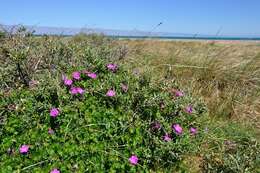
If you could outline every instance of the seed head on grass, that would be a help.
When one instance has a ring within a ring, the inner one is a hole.
[[[126,93],[128,90],[128,85],[122,83],[121,86],[122,91]]]

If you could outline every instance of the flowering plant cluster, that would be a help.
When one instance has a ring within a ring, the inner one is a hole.
[[[16,138],[16,142],[5,141],[2,145],[9,149],[10,153],[4,156],[5,160],[10,157],[19,162],[22,167],[14,166],[19,169],[27,169],[26,165],[30,165],[35,158],[44,159],[42,167],[35,167],[34,171],[43,170],[54,173],[71,171],[75,170],[80,171],[87,168],[96,171],[112,170],[133,172],[154,169],[154,166],[159,167],[165,162],[165,166],[171,168],[170,163],[181,160],[181,154],[193,151],[201,133],[201,124],[197,120],[203,113],[203,106],[186,95],[184,91],[174,89],[174,93],[166,91],[158,86],[156,89],[149,85],[149,81],[142,76],[136,76],[124,71],[116,64],[103,64],[102,69],[96,68],[94,72],[88,69],[73,71],[71,75],[63,74],[60,95],[56,94],[51,91],[47,93],[28,93],[27,97],[32,97],[36,99],[33,102],[23,103],[24,109],[27,113],[19,112],[23,117],[18,124],[23,124],[21,136],[17,136],[12,129],[5,129],[5,133],[10,134],[11,138]],[[26,117],[35,117],[28,122]],[[19,155],[17,154],[15,146],[19,149]],[[172,84],[167,84],[168,88]],[[42,106],[42,102],[47,105]],[[177,153],[173,156],[171,153]]]

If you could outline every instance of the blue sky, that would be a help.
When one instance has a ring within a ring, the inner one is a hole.
[[[135,29],[149,31],[158,23],[163,22],[161,26],[156,29],[156,31],[179,33],[202,34],[216,34],[221,27],[220,35],[260,35],[260,0],[46,0],[42,1],[30,0],[5,0],[0,3],[0,24],[19,24],[45,26],[72,27],[95,27],[109,29],[114,29],[131,30]]]

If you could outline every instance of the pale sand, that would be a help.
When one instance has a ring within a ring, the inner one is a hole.
[[[260,40],[210,40],[204,39],[206,40],[202,39],[169,39],[157,38],[159,39],[155,38],[141,38],[143,39],[137,38],[129,38],[126,40],[133,40],[138,41],[136,40],[145,41],[167,41],[172,42],[170,41],[176,42],[174,41],[181,42],[196,42],[209,43],[226,44],[247,44],[245,45],[251,44],[249,45],[254,44],[252,45],[256,44],[260,44]],[[119,40],[125,40],[124,38],[120,38]]]

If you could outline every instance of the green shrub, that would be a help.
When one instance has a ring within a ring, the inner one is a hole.
[[[119,70],[113,73],[106,68],[106,61],[100,58],[84,54],[85,60],[82,64],[88,64],[87,69],[97,74],[97,79],[91,79],[81,73],[81,81],[74,81],[74,85],[82,87],[86,92],[82,95],[71,95],[68,88],[64,86],[60,80],[61,76],[51,77],[45,76],[38,86],[30,89],[25,89],[13,92],[2,100],[3,110],[1,128],[1,172],[9,172],[25,170],[35,172],[39,171],[47,172],[56,167],[63,172],[83,172],[87,170],[91,172],[118,172],[127,171],[134,172],[138,171],[145,172],[161,169],[168,170],[176,170],[184,154],[196,152],[203,133],[202,119],[205,108],[199,101],[195,100],[187,93],[182,97],[174,97],[168,90],[176,84],[163,83],[155,88],[147,77],[136,76],[126,71],[120,65]],[[182,126],[184,132],[180,135],[176,135],[171,127],[174,122]],[[24,144],[30,145],[29,153],[25,155],[19,154],[19,147]],[[129,163],[128,158],[133,154],[137,155],[139,159],[138,165],[134,166]],[[49,112],[52,107],[58,107],[61,113],[55,118],[50,117]],[[189,127],[196,127],[200,130],[197,135],[190,135]],[[109,97],[105,94],[109,89],[113,89],[117,92],[115,97]],[[193,104],[193,113],[189,114],[184,111],[185,107]],[[162,137],[168,132],[173,141],[165,142]],[[127,92],[122,91],[121,86],[122,82],[128,86]],[[84,70],[83,67],[67,69],[68,73],[74,70]],[[160,122],[161,127],[157,129],[153,127],[155,122]],[[48,134],[48,128],[54,129],[54,135]]]
[[[13,34],[9,38],[4,38],[0,47],[0,81],[1,79],[0,87],[1,89],[12,88],[16,88],[22,86],[30,86],[30,81],[37,80],[41,80],[42,76],[51,75],[51,77],[56,77],[57,75],[65,72],[72,68],[85,68],[87,67],[92,68],[93,64],[98,67],[100,62],[108,59],[113,60],[118,59],[121,55],[116,53],[120,46],[112,44],[110,39],[100,36],[94,36],[87,39],[83,36],[76,36],[72,38],[66,38],[53,36],[33,37],[27,34],[25,37],[24,31]],[[98,58],[99,62],[95,62]],[[82,38],[80,40],[76,37]]]
[[[5,37],[5,32],[0,31],[0,39]]]

